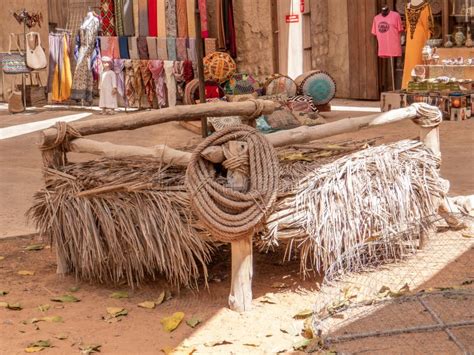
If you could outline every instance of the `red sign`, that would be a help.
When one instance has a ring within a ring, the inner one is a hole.
[[[294,14],[290,15],[286,15],[285,19],[286,23],[295,23],[299,22],[299,15],[297,14]]]
[[[303,13],[305,12],[305,0],[300,0],[300,12]]]

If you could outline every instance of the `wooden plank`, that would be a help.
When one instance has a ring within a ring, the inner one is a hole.
[[[253,267],[252,242],[252,236],[245,239],[231,243],[232,262],[231,289],[228,302],[231,309],[238,312],[250,311],[252,304],[252,289]]]

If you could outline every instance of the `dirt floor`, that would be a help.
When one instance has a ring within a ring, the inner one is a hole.
[[[211,279],[208,290],[196,291],[171,289],[163,280],[156,281],[134,290],[82,283],[70,276],[59,277],[55,274],[56,266],[54,250],[47,248],[37,251],[24,250],[29,245],[42,242],[36,238],[7,238],[35,233],[34,229],[23,216],[31,204],[33,193],[41,187],[41,158],[37,147],[38,133],[33,133],[0,141],[0,249],[0,292],[9,291],[0,300],[11,304],[20,303],[23,310],[11,310],[0,306],[0,354],[21,354],[28,345],[36,341],[48,339],[54,347],[45,349],[43,353],[58,354],[79,353],[80,349],[92,344],[100,344],[102,352],[108,354],[155,354],[182,345],[186,354],[195,347],[202,354],[212,353],[231,354],[291,352],[297,342],[304,339],[301,334],[304,321],[292,319],[294,315],[303,310],[314,308],[320,277],[303,280],[298,276],[299,264],[297,260],[282,265],[282,254],[255,254],[254,310],[242,315],[230,311],[226,308],[229,286],[230,257],[228,249],[219,250],[210,269]],[[451,195],[474,193],[474,120],[460,122],[444,122],[441,126],[441,141],[443,158],[442,175],[451,181]],[[127,132],[117,132],[100,135],[92,138],[116,143],[149,146],[163,143],[178,147],[196,144],[201,139],[174,122]],[[373,354],[388,353],[457,353],[452,343],[434,350],[432,341],[420,341],[419,349],[410,349],[402,336],[395,342],[348,346],[347,342],[340,350],[346,353],[356,352]],[[383,127],[335,137],[331,141],[382,137],[381,141],[389,142],[417,136],[417,127],[409,121]],[[78,111],[59,111],[10,116],[0,110],[0,128],[75,113]],[[458,276],[447,283],[473,278],[472,249],[453,263],[456,271],[448,274]],[[181,325],[172,333],[165,332],[160,321],[176,312],[185,312],[185,317]],[[165,289],[171,291],[174,297],[151,310],[138,307],[139,302],[156,300]],[[124,307],[129,313],[118,321],[108,322],[101,318],[107,317],[106,307]],[[324,114],[329,121],[369,114],[365,112],[338,111]],[[81,300],[77,303],[55,303],[51,298],[70,293]],[[344,105],[376,107],[378,103],[338,101],[334,104]],[[64,322],[39,321],[31,323],[32,318],[60,316]],[[128,298],[114,299],[109,296],[118,289],[128,291]],[[196,318],[202,322],[195,328],[188,326],[184,321]],[[71,160],[85,160],[93,158],[71,154]],[[42,313],[37,306],[50,304],[50,309]],[[22,271],[34,271],[34,275],[18,275]],[[270,294],[271,303],[261,302]],[[464,331],[472,336],[472,327]],[[443,342],[450,342],[442,332]],[[89,119],[100,117],[94,114]]]

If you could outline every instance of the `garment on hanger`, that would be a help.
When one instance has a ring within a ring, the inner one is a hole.
[[[148,49],[149,59],[158,59],[157,46],[156,37],[146,37],[146,40]]]
[[[55,33],[49,35],[49,59],[48,86],[48,90],[51,94],[51,99],[56,102],[61,102],[66,100],[71,96],[72,74],[71,72],[69,47],[70,37],[66,34],[53,34]]]
[[[187,11],[187,0],[176,0],[176,5],[177,29],[177,36],[183,38],[188,37]]]
[[[148,66],[149,60],[141,60],[140,63],[140,69],[141,77],[143,84],[143,90],[146,96],[149,107],[153,108],[153,102],[155,94],[154,83],[153,79],[152,74]]]
[[[118,37],[112,36],[101,36],[100,39],[101,56],[107,56],[113,59],[120,58],[120,51]]]
[[[71,98],[77,100],[84,100],[88,102],[92,102],[93,96],[93,84],[95,72],[95,60],[97,57],[98,44],[97,37],[100,25],[99,19],[90,13],[89,13],[80,28],[78,36],[78,43],[76,47],[75,53],[77,53],[76,66],[74,73],[72,85]]]
[[[168,38],[171,37],[177,38],[177,34],[176,5],[176,0],[167,0],[166,3],[166,14],[165,12],[166,20],[166,34]]]
[[[171,38],[169,37],[165,40],[167,40],[167,52],[168,60],[174,61],[177,60],[176,49],[176,38]]]
[[[167,93],[168,99],[168,107],[172,107],[176,106],[176,81],[174,75],[174,62],[172,61],[164,61],[164,67],[166,82]]]
[[[123,36],[119,37],[119,42],[120,58],[123,59],[130,59],[129,49],[128,44],[128,39],[129,37],[128,37]]]
[[[137,39],[139,37],[132,36],[134,37],[128,37],[128,43],[129,55],[130,59],[140,59],[138,48]]]
[[[139,56],[140,59],[149,59],[149,55],[147,43],[147,38],[145,37],[138,37],[137,40],[137,44]]]
[[[161,108],[166,106],[167,100],[167,96],[166,92],[165,83],[164,62],[161,60],[152,60],[148,62],[148,67],[152,75],[154,82],[155,91],[157,99],[158,107]]]
[[[114,7],[114,0],[101,0],[100,15],[101,13],[101,32],[103,36],[115,36],[116,34],[115,28]]]
[[[389,11],[389,13],[385,16],[381,14],[376,15],[373,20],[372,29],[371,33],[377,37],[378,45],[378,57],[400,57],[402,54],[402,50],[400,36],[404,29],[399,13],[394,11]]]
[[[157,47],[158,59],[163,60],[168,60],[167,42],[167,38],[157,38]]]
[[[156,37],[157,35],[157,30],[158,26],[157,21],[158,12],[157,8],[158,8],[157,4],[157,0],[148,0],[148,36]]]
[[[124,32],[123,13],[123,5],[124,0],[114,0],[114,10],[115,28],[115,32],[117,36],[124,36]]]
[[[122,0],[123,2],[123,35],[126,36],[134,36],[135,34],[134,21],[133,9],[133,5],[132,0]]]
[[[149,34],[148,23],[148,0],[137,0],[139,1],[138,5],[139,9],[139,31],[138,35],[141,36],[146,36]]]
[[[402,89],[406,89],[411,78],[411,73],[415,66],[423,63],[422,54],[422,49],[428,39],[429,40],[433,32],[434,24],[429,2],[425,1],[416,6],[407,4],[405,12],[406,18],[406,24],[407,38],[405,54],[405,61],[402,85]]]
[[[178,61],[182,61],[187,60],[187,39],[185,38],[176,38],[176,53],[177,59]]]

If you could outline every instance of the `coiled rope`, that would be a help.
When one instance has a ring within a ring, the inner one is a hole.
[[[217,240],[225,242],[236,241],[253,234],[263,221],[265,216],[275,201],[277,195],[279,170],[278,159],[274,149],[270,142],[254,129],[248,126],[241,125],[234,127],[230,127],[216,133],[204,140],[194,151],[186,172],[186,185],[190,194],[191,204],[200,221]],[[218,176],[213,164],[202,157],[201,153],[207,148],[213,146],[223,146],[230,141],[246,142],[248,146],[248,156],[241,156],[227,160],[221,165],[225,168],[249,174],[249,182],[247,191],[240,192],[217,182]]]

